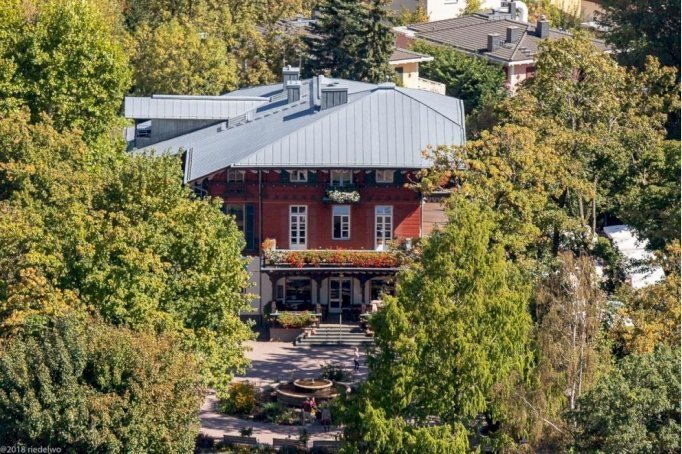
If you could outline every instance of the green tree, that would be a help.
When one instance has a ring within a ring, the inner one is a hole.
[[[648,247],[655,249],[660,249],[670,242],[680,238],[680,199],[679,195],[680,185],[680,141],[665,141],[658,147],[651,149],[645,149],[648,153],[641,153],[633,173],[633,180],[620,195],[620,207],[618,215],[623,221],[634,228],[640,236],[648,241]]]
[[[613,371],[601,379],[597,385],[580,399],[577,409],[571,414],[571,418],[577,425],[575,440],[575,449],[587,452],[599,452],[672,453],[679,452],[680,446],[680,350],[661,347],[646,355],[630,355],[623,359]]]
[[[119,113],[121,99],[131,83],[126,52],[113,33],[111,20],[104,18],[92,1],[50,0],[33,5],[29,2],[22,3],[21,22],[15,32],[13,55],[8,57],[10,64],[16,65],[14,79],[24,87],[16,91],[11,85],[7,88],[9,96],[16,96],[18,91],[21,101],[31,109],[33,120],[38,121],[42,113],[47,113],[53,120],[56,127],[60,129],[76,127],[84,131],[86,140],[93,140],[102,133],[110,130]],[[34,14],[30,13],[32,7],[36,9]]]
[[[240,346],[251,337],[251,331],[239,319],[238,312],[246,307],[248,276],[241,253],[245,242],[233,220],[220,212],[220,203],[197,199],[183,183],[180,159],[168,156],[130,156],[110,147],[86,147],[77,134],[68,131],[58,132],[47,122],[34,125],[28,124],[26,114],[0,119],[0,322],[5,335],[21,330],[28,320],[40,315],[60,314],[69,308],[84,309],[102,317],[107,322],[143,330],[152,329],[181,335],[183,342],[199,355],[201,371],[207,383],[219,386],[229,383],[232,372],[247,364]]]
[[[304,38],[308,51],[309,57],[305,64],[304,70],[309,75],[325,73],[332,76],[354,80],[376,82],[384,82],[386,77],[392,75],[388,62],[393,48],[393,39],[389,25],[389,17],[385,0],[372,0],[368,5],[351,0],[327,0],[319,7],[320,17],[310,28],[311,36]]]
[[[505,421],[505,411],[498,396],[510,388],[514,377],[524,373],[527,357],[526,342],[530,327],[530,318],[526,308],[530,290],[518,270],[505,257],[502,247],[492,241],[493,218],[490,210],[462,199],[449,212],[449,222],[443,230],[435,232],[425,241],[420,260],[399,277],[396,297],[388,299],[385,309],[372,318],[377,350],[369,359],[371,374],[360,396],[359,408],[373,408],[377,411],[361,415],[358,421],[349,420],[347,433],[351,439],[367,439],[371,434],[362,430],[368,422],[363,417],[384,419],[379,409],[392,418],[401,418],[404,422],[392,423],[388,427],[408,427],[412,435],[435,417],[448,426],[442,430],[461,429],[460,423],[471,423],[478,414],[486,414],[494,424]],[[379,424],[374,436],[378,436],[384,431]],[[449,433],[450,438],[459,439],[460,433]],[[371,443],[381,443],[375,437]]]
[[[196,361],[193,355],[182,349],[179,343],[171,338],[140,333],[72,316],[51,319],[48,326],[9,340],[0,350],[0,438],[5,443],[33,446],[56,446],[75,452],[175,452],[192,450],[198,425],[198,409],[201,399]]]
[[[218,95],[235,89],[238,82],[236,61],[227,51],[225,44],[221,38],[204,32],[192,23],[180,23],[174,18],[152,30],[143,25],[137,32],[138,49],[132,62],[134,69],[135,91],[147,95],[155,93],[198,95]]]
[[[625,63],[642,68],[645,66],[647,56],[651,55],[657,57],[663,65],[676,67],[680,71],[680,19],[681,13],[680,2],[673,0],[640,0],[625,2],[614,0],[603,0],[600,4],[604,12],[598,18],[601,23],[609,28],[606,34],[606,40],[618,49],[617,56]]]
[[[424,77],[446,84],[446,94],[463,100],[467,119],[467,130],[469,136],[474,138],[480,135],[481,131],[490,127],[494,121],[493,107],[507,97],[507,93],[504,87],[505,76],[501,66],[490,63],[482,59],[468,56],[451,48],[431,45],[423,41],[417,41],[413,46],[413,50],[433,56],[434,60],[430,62],[420,64],[420,72]]]

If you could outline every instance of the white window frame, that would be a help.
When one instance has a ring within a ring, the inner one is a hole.
[[[289,205],[289,228],[288,232],[289,240],[289,249],[303,250],[307,249],[308,219],[308,205]],[[303,215],[303,241],[294,244],[292,233],[292,229],[294,225],[293,218],[295,214],[298,217],[297,222],[298,227],[296,231],[297,232],[296,239],[299,240],[300,226],[301,220],[300,216]],[[303,212],[300,212],[301,208]],[[295,209],[297,213],[294,213]]]
[[[330,170],[330,186],[341,187],[348,186],[352,185],[353,181],[353,172],[349,170]]]
[[[245,180],[245,171],[241,170],[232,169],[228,169],[227,172],[226,179],[227,183],[243,183]]]
[[[333,205],[332,210],[332,224],[331,226],[332,232],[331,232],[333,240],[350,240],[351,236],[351,209],[350,205]],[[341,220],[341,236],[336,238],[335,233],[335,218],[340,216]],[[344,229],[346,234],[344,237]],[[347,211],[344,213],[340,211]],[[343,228],[345,223],[345,229]]]
[[[375,182],[381,184],[390,184],[394,182],[395,171],[391,170],[375,170]]]
[[[298,183],[304,183],[308,182],[308,171],[306,170],[301,170],[297,169],[295,170],[291,170],[289,171],[290,175],[289,181],[291,182]]]
[[[379,205],[375,207],[375,219],[374,226],[375,248],[377,250],[387,250],[388,244],[393,238],[393,206]],[[386,221],[383,217],[389,216],[388,229],[388,239],[386,236]],[[380,222],[382,226],[381,235],[379,235],[379,226]]]

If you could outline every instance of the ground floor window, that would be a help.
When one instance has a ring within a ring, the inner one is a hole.
[[[278,310],[308,310],[312,309],[312,282],[310,278],[287,278],[282,288],[281,294],[278,287]]]
[[[395,285],[393,279],[375,279],[369,282],[371,283],[370,290],[370,300],[382,299],[384,295],[395,295]]]

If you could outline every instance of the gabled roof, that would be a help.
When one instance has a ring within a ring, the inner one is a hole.
[[[539,50],[539,44],[544,40],[536,35],[536,25],[507,18],[478,13],[472,15],[432,22],[408,25],[397,29],[417,38],[440,44],[451,46],[468,53],[481,55],[500,62],[509,63],[532,60]],[[502,46],[494,51],[487,51],[487,44],[488,34],[498,33],[502,39]],[[518,39],[513,42],[505,42],[507,27],[519,27]],[[548,39],[552,40],[570,37],[570,33],[550,28]],[[593,39],[594,46],[603,51],[610,50],[604,41]]]
[[[342,83],[348,86],[348,103],[320,111],[317,95],[319,80],[315,78],[301,81],[301,98],[292,104],[284,100],[271,103],[258,109],[236,126],[223,122],[145,148],[172,152],[187,151],[185,181],[193,181],[206,177],[227,167],[242,168],[423,168],[429,165],[421,151],[430,145],[462,145],[465,140],[464,112],[461,100],[420,90],[399,88],[392,84],[372,84],[326,79],[321,83]],[[242,96],[246,93],[270,93],[276,86],[240,90],[235,94]],[[276,92],[281,92],[283,86],[279,83]]]
[[[144,119],[217,120],[228,119],[269,103],[269,97],[251,96],[230,97],[218,96],[192,96],[170,95],[154,95],[150,97],[125,97],[125,118]]]

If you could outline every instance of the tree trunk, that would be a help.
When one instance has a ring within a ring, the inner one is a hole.
[[[596,233],[596,204],[597,192],[598,176],[595,175],[593,186],[594,196],[593,195],[592,206],[592,231],[593,237]]]

